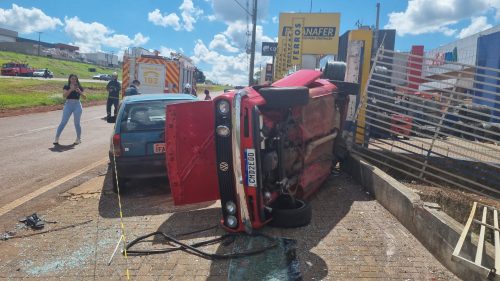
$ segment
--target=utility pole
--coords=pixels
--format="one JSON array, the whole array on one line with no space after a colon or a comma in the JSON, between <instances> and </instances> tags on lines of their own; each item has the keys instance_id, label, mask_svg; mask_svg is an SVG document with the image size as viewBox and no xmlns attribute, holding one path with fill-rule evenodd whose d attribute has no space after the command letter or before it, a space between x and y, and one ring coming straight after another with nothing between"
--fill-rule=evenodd
<instances>
[{"instance_id":1,"label":"utility pole","mask_svg":"<svg viewBox=\"0 0 500 281\"><path fill-rule=\"evenodd\" d=\"M254 79L253 80L254 72L255 51L255 47L256 41L255 43L256 35L256 29L257 9L257 0L254 0L252 16L252 25L253 23L252 31L251 52L250 62L249 79L249 86L253 85Z\"/></svg>"},{"instance_id":2,"label":"utility pole","mask_svg":"<svg viewBox=\"0 0 500 281\"><path fill-rule=\"evenodd\" d=\"M41 33L43 32L37 32L39 33L38 44L39 42L38 47L38 56L40 56L40 46L41 42L40 37L41 39Z\"/></svg>"},{"instance_id":3,"label":"utility pole","mask_svg":"<svg viewBox=\"0 0 500 281\"><path fill-rule=\"evenodd\" d=\"M372 52L372 56L378 51L379 45L379 26L380 8L380 4L381 3L377 2L376 7L376 22L374 36L374 46L373 50L375 50L375 52Z\"/></svg>"}]
</instances>

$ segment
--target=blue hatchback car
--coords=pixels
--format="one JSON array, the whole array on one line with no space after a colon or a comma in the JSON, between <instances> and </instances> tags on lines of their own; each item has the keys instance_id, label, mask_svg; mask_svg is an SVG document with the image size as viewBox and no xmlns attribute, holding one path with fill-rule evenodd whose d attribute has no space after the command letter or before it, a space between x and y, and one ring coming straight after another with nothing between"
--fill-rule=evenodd
<instances>
[{"instance_id":1,"label":"blue hatchback car","mask_svg":"<svg viewBox=\"0 0 500 281\"><path fill-rule=\"evenodd\" d=\"M160 177L166 177L165 152L165 127L166 109L169 104L185 102L189 102L197 100L194 96L185 94L143 94L126 97L122 102L117 116L113 134L111 140L109 155L111 166L113 181L113 189L116 193L118 189L117 183L122 191L129 179Z\"/></svg>"}]
</instances>

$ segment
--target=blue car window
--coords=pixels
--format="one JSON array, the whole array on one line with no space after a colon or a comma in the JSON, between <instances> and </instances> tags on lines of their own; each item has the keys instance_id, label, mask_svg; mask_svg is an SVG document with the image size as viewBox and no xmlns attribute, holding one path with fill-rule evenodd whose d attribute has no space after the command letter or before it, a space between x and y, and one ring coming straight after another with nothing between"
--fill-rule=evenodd
<instances>
[{"instance_id":1,"label":"blue car window","mask_svg":"<svg viewBox=\"0 0 500 281\"><path fill-rule=\"evenodd\" d=\"M167 104L173 102L166 100L161 100L155 101L140 102L128 104L126 106L120 122L120 128L122 133L140 131L159 130L163 130L165 125L165 109Z\"/></svg>"}]
</instances>

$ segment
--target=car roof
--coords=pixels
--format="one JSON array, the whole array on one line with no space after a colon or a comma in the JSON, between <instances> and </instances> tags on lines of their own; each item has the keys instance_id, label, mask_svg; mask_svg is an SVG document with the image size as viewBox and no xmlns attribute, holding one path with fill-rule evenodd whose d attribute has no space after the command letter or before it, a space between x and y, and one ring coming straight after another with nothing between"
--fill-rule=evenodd
<instances>
[{"instance_id":1,"label":"car roof","mask_svg":"<svg viewBox=\"0 0 500 281\"><path fill-rule=\"evenodd\" d=\"M167 94L163 93L158 93L154 94L142 94L138 95L128 96L123 100L123 103L131 103L144 101L163 100L197 100L197 98L191 95L178 93L171 93Z\"/></svg>"}]
</instances>

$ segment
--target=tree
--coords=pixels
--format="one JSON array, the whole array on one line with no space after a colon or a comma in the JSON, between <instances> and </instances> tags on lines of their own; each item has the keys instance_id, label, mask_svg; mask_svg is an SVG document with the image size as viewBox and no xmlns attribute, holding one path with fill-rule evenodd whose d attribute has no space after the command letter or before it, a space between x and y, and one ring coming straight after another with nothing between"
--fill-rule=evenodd
<instances>
[{"instance_id":1,"label":"tree","mask_svg":"<svg viewBox=\"0 0 500 281\"><path fill-rule=\"evenodd\" d=\"M206 78L203 72L197 68L195 68L195 72L194 74L196 82L197 83L205 83Z\"/></svg>"},{"instance_id":2,"label":"tree","mask_svg":"<svg viewBox=\"0 0 500 281\"><path fill-rule=\"evenodd\" d=\"M255 72L254 77L254 85L256 85L260 84L262 72L263 71L259 70Z\"/></svg>"}]
</instances>

